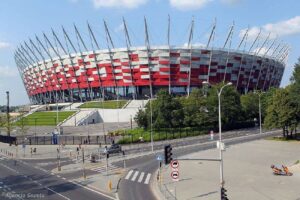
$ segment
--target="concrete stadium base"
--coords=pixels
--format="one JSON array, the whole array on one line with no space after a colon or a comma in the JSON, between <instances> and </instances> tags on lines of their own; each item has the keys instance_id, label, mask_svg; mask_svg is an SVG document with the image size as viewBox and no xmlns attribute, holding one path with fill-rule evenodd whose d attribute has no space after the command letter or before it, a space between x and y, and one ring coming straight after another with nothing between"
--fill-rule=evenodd
<instances>
[{"instance_id":1,"label":"concrete stadium base","mask_svg":"<svg viewBox=\"0 0 300 200\"><path fill-rule=\"evenodd\" d=\"M299 150L300 152L300 142L284 142L261 140L247 143L230 146L229 145L224 153L224 173L225 187L227 190L227 195L229 199L237 199L250 200L254 199L267 200L271 199L276 200L300 200L300 192L299 188L300 180L300 169L299 165L294 165L295 161L300 160ZM179 174L180 180L177 182L173 182L170 176L171 172L171 167L163 168L162 191L162 193L170 199L194 199L209 200L220 198L219 187L219 162L197 161L179 161ZM218 149L213 149L184 156L184 158L218 158L219 154ZM271 164L278 166L287 165L294 174L293 176L276 176L272 174Z\"/></svg>"}]
</instances>

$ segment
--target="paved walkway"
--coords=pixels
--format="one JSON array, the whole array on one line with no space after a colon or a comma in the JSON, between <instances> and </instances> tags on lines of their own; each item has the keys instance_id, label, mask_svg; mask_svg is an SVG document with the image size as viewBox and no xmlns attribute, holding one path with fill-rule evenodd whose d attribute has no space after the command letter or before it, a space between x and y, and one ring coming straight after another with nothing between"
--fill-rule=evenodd
<instances>
[{"instance_id":1,"label":"paved walkway","mask_svg":"<svg viewBox=\"0 0 300 200\"><path fill-rule=\"evenodd\" d=\"M264 200L300 200L300 192L299 188L300 182L300 166L292 165L298 160L300 160L300 142L283 142L264 140L259 140L252 142L230 146L224 151L224 173L225 187L228 191L227 194L229 199L236 199L251 200L255 199ZM179 174L180 180L177 182L173 182L170 176L171 172L171 167L163 168L162 173L163 177L161 187L162 195L169 199L176 199L180 200L195 199L204 200L219 199L219 162L197 161L179 161ZM272 174L271 164L291 166L291 171L295 174L292 176L276 176ZM185 158L218 158L219 154L216 148L211 150L203 151L185 156Z\"/></svg>"}]
</instances>

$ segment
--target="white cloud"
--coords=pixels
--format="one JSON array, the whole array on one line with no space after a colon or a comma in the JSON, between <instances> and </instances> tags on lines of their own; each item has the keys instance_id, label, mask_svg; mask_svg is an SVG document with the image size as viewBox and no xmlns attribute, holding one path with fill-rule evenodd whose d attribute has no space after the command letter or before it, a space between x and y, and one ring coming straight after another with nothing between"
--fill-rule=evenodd
<instances>
[{"instance_id":1,"label":"white cloud","mask_svg":"<svg viewBox=\"0 0 300 200\"><path fill-rule=\"evenodd\" d=\"M230 5L236 5L242 2L242 0L221 0L222 3Z\"/></svg>"},{"instance_id":2,"label":"white cloud","mask_svg":"<svg viewBox=\"0 0 300 200\"><path fill-rule=\"evenodd\" d=\"M114 30L116 33L119 32L125 31L124 30L124 25L122 22L121 24L117 26Z\"/></svg>"},{"instance_id":3,"label":"white cloud","mask_svg":"<svg viewBox=\"0 0 300 200\"><path fill-rule=\"evenodd\" d=\"M4 49L12 47L11 46L11 44L6 42L0 42L0 49Z\"/></svg>"},{"instance_id":4,"label":"white cloud","mask_svg":"<svg viewBox=\"0 0 300 200\"><path fill-rule=\"evenodd\" d=\"M271 54L272 56L273 51L271 48L268 52L268 48L267 47L263 47L261 48L257 48L252 51L259 54L257 55L265 55L265 54L270 56Z\"/></svg>"},{"instance_id":5,"label":"white cloud","mask_svg":"<svg viewBox=\"0 0 300 200\"><path fill-rule=\"evenodd\" d=\"M291 35L298 34L300 33L300 16L296 16L296 17L289 19L285 21L281 21L276 23L272 23L266 24L261 27L262 33L261 33L263 37L267 37L268 34L271 33L270 38L272 39L276 37L277 36L279 37ZM249 28L248 38L251 40L255 39L255 38L259 32L260 28L256 26ZM242 29L244 30L241 30L239 36L242 37L243 37L244 33L245 33L246 29Z\"/></svg>"},{"instance_id":6,"label":"white cloud","mask_svg":"<svg viewBox=\"0 0 300 200\"><path fill-rule=\"evenodd\" d=\"M203 47L206 47L206 44L198 42L199 43L192 43L192 47L201 47L199 48ZM188 47L188 43L187 42L183 44L184 47Z\"/></svg>"},{"instance_id":7,"label":"white cloud","mask_svg":"<svg viewBox=\"0 0 300 200\"><path fill-rule=\"evenodd\" d=\"M11 77L15 77L18 76L18 72L16 68L14 67L4 66L0 66L0 77L5 78Z\"/></svg>"},{"instance_id":8,"label":"white cloud","mask_svg":"<svg viewBox=\"0 0 300 200\"><path fill-rule=\"evenodd\" d=\"M127 8L131 9L136 8L142 5L147 3L148 0L92 0L95 8L109 8L114 7L123 8Z\"/></svg>"},{"instance_id":9,"label":"white cloud","mask_svg":"<svg viewBox=\"0 0 300 200\"><path fill-rule=\"evenodd\" d=\"M210 2L214 1L212 0L169 0L172 7L174 7L180 10L196 10L202 8Z\"/></svg>"}]
</instances>

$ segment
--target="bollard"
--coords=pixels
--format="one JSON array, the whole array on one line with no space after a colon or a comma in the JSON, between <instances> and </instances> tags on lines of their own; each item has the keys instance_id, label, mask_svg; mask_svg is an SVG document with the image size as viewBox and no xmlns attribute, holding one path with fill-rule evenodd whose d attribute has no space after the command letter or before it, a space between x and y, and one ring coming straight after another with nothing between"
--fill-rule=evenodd
<instances>
[{"instance_id":1,"label":"bollard","mask_svg":"<svg viewBox=\"0 0 300 200\"><path fill-rule=\"evenodd\" d=\"M110 180L109 179L108 186L109 191L112 191L112 181Z\"/></svg>"}]
</instances>

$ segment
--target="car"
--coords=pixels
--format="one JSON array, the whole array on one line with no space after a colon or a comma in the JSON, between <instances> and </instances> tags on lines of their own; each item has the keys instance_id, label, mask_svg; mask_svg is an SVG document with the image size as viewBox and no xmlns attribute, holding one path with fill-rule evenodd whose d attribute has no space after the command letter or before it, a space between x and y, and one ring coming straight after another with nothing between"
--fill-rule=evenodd
<instances>
[{"instance_id":1,"label":"car","mask_svg":"<svg viewBox=\"0 0 300 200\"><path fill-rule=\"evenodd\" d=\"M111 146L107 148L106 153L108 154L121 153L122 151L122 149L120 145L118 144L112 144Z\"/></svg>"}]
</instances>

